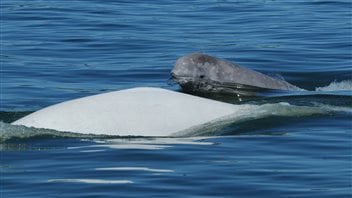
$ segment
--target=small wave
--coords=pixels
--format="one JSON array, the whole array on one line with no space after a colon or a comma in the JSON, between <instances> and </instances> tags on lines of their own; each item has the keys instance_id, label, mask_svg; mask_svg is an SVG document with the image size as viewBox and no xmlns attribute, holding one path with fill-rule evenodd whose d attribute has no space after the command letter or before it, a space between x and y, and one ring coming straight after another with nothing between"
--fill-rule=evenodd
<instances>
[{"instance_id":1,"label":"small wave","mask_svg":"<svg viewBox=\"0 0 352 198\"><path fill-rule=\"evenodd\" d=\"M331 82L328 86L322 87L318 87L314 90L317 91L352 91L352 80L343 80L345 81L335 82L337 81Z\"/></svg>"},{"instance_id":2,"label":"small wave","mask_svg":"<svg viewBox=\"0 0 352 198\"><path fill-rule=\"evenodd\" d=\"M107 167L105 168L97 168L94 170L109 171L143 171L148 172L165 173L170 173L175 172L174 170L166 169L157 169L145 167Z\"/></svg>"},{"instance_id":3,"label":"small wave","mask_svg":"<svg viewBox=\"0 0 352 198\"><path fill-rule=\"evenodd\" d=\"M149 150L160 150L172 147L174 145L212 145L216 143L205 141L202 140L208 139L207 140L211 137L189 137L185 138L167 137L158 137L160 138L154 137L145 137L141 138L137 137L133 138L125 138L119 137L121 138L103 139L93 141L98 144L84 146L72 147L68 147L68 149L76 149L80 152L84 152L92 148L96 150L101 151L102 150L98 148L120 149Z\"/></svg>"},{"instance_id":4,"label":"small wave","mask_svg":"<svg viewBox=\"0 0 352 198\"><path fill-rule=\"evenodd\" d=\"M47 181L51 183L53 182L58 183L56 182L71 183L78 183L95 184L129 184L133 183L133 181L127 180L111 180L93 179L51 179Z\"/></svg>"},{"instance_id":5,"label":"small wave","mask_svg":"<svg viewBox=\"0 0 352 198\"><path fill-rule=\"evenodd\" d=\"M87 138L102 137L106 137L104 136L95 135L87 134L89 135L76 133L68 132L63 132L54 130L46 129L41 129L32 127L28 127L24 126L14 125L0 121L0 143L5 142L11 140L19 140L23 139L40 138L54 138L58 137L63 138L83 138L81 139Z\"/></svg>"},{"instance_id":6,"label":"small wave","mask_svg":"<svg viewBox=\"0 0 352 198\"><path fill-rule=\"evenodd\" d=\"M219 135L218 131L223 128L230 125L235 124L239 124L245 122L254 122L260 119L272 117L306 117L316 115L328 115L336 113L352 113L352 107L343 107L323 104L319 103L315 103L314 106L304 106L292 105L286 102L281 102L279 103L268 104L258 105L243 105L243 109L228 116L226 116L200 126L196 126L186 130L176 133L175 136L186 136L184 137L193 136L200 136Z\"/></svg>"}]
</instances>

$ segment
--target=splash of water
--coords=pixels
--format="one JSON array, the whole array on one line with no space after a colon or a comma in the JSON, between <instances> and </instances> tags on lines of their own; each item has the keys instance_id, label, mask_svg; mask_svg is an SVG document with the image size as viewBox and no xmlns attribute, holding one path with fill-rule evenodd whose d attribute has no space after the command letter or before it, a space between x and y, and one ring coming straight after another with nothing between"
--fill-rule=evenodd
<instances>
[{"instance_id":1,"label":"splash of water","mask_svg":"<svg viewBox=\"0 0 352 198\"><path fill-rule=\"evenodd\" d=\"M352 80L344 80L339 82L335 81L331 82L328 86L320 87L318 87L314 90L317 91L352 91Z\"/></svg>"}]
</instances>

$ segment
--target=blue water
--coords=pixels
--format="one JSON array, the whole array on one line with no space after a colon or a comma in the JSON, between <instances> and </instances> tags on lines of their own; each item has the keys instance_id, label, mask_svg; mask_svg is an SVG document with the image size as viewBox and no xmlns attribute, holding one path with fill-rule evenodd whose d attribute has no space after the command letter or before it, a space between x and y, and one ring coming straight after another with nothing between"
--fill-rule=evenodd
<instances>
[{"instance_id":1,"label":"blue water","mask_svg":"<svg viewBox=\"0 0 352 198\"><path fill-rule=\"evenodd\" d=\"M55 0L1 0L1 71L0 148L1 152L0 169L0 197L196 197L352 197L352 189L352 4L349 0L331 1L323 0L301 1L241 0L234 1L218 0L169 1ZM288 116L276 116L254 117L244 122L234 123L205 137L169 138L108 138L13 126L9 123L29 113L50 105L67 100L104 92L142 86L160 87L173 90L180 90L178 86L169 82L170 71L177 58L194 51L201 52L227 59L242 65L285 80L311 92L275 94L242 102L260 104L284 102L305 107L316 107L330 110L322 114L299 114L294 111Z\"/></svg>"}]
</instances>

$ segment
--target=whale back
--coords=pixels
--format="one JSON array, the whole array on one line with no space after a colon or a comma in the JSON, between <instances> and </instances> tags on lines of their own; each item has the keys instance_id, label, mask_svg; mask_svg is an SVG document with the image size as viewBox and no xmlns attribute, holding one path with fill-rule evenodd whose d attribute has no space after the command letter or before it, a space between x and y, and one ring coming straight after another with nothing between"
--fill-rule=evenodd
<instances>
[{"instance_id":1,"label":"whale back","mask_svg":"<svg viewBox=\"0 0 352 198\"><path fill-rule=\"evenodd\" d=\"M39 128L52 129L60 131L76 132L87 134L102 134L124 136L169 136L175 133L186 130L192 127L200 125L231 114L237 111L239 106L202 98L173 91L157 88L136 88L106 93L68 101L42 109L14 122L13 124Z\"/></svg>"},{"instance_id":2,"label":"whale back","mask_svg":"<svg viewBox=\"0 0 352 198\"><path fill-rule=\"evenodd\" d=\"M184 89L189 91L218 92L232 92L243 93L246 95L244 91L255 91L259 89L267 89L290 90L297 90L298 88L285 81L272 78L259 72L252 70L216 57L198 53L192 53L192 54L184 56L178 59L171 72L173 79Z\"/></svg>"}]
</instances>

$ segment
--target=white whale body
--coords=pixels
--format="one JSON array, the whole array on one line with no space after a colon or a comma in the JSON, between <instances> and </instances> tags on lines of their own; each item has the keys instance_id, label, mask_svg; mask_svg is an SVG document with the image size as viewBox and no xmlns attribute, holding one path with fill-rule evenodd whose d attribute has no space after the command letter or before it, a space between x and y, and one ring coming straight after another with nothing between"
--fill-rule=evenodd
<instances>
[{"instance_id":1,"label":"white whale body","mask_svg":"<svg viewBox=\"0 0 352 198\"><path fill-rule=\"evenodd\" d=\"M15 125L23 125L29 127L52 129L59 131L75 132L86 134L99 134L125 136L171 136L176 133L180 132L215 121L242 110L248 105L235 105L212 100L159 88L136 88L100 94L76 99L53 105L30 114L12 123Z\"/></svg>"}]
</instances>

